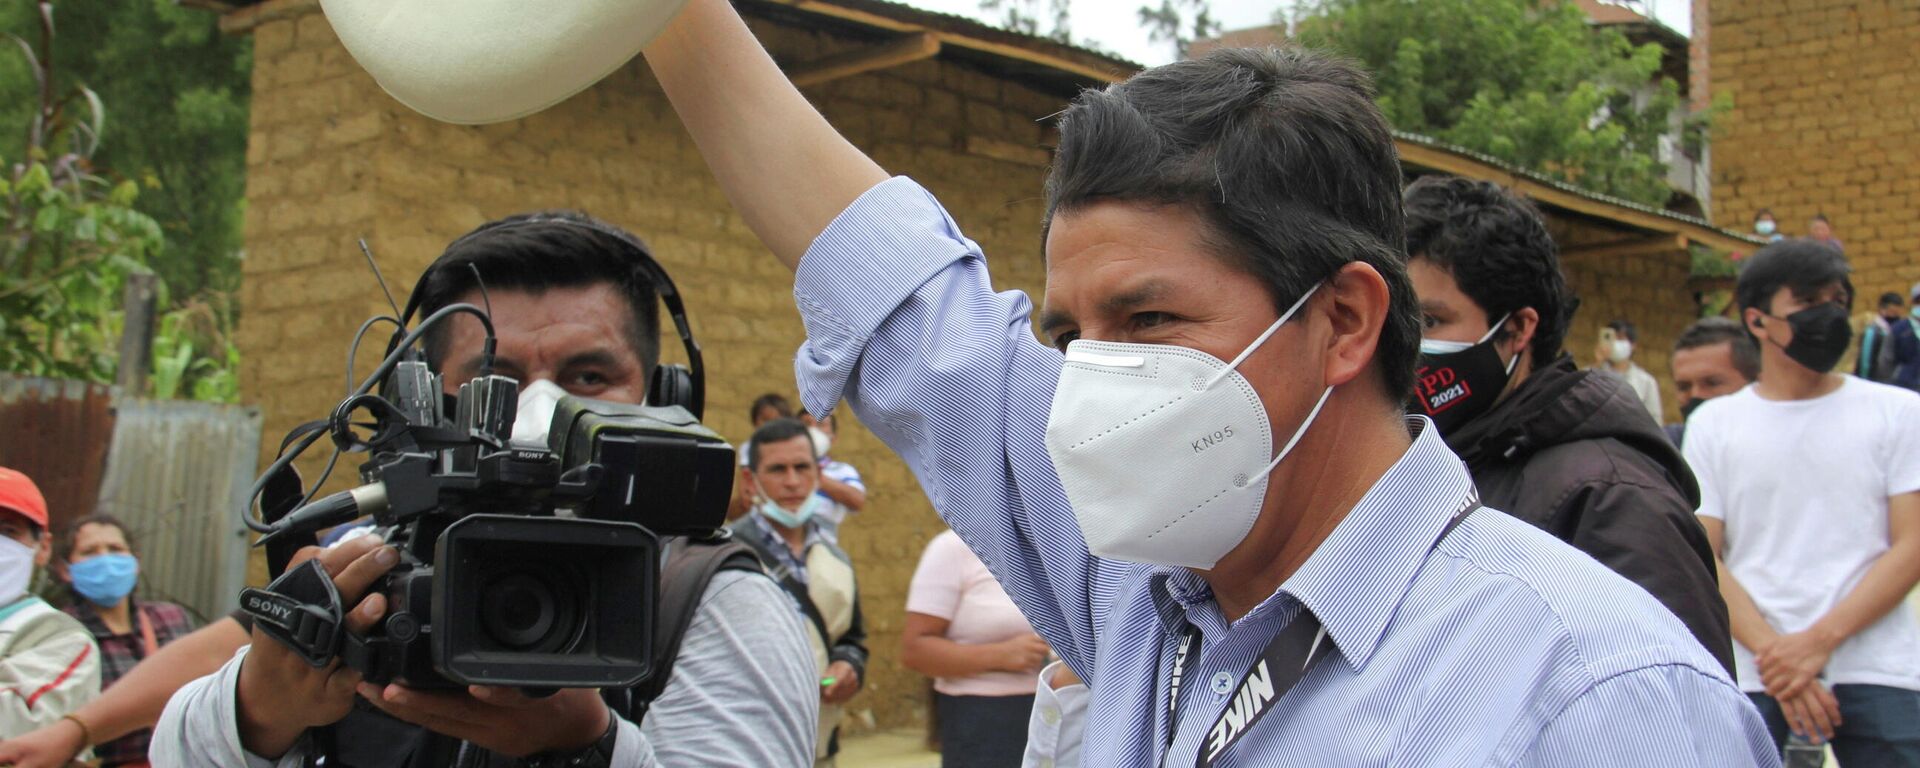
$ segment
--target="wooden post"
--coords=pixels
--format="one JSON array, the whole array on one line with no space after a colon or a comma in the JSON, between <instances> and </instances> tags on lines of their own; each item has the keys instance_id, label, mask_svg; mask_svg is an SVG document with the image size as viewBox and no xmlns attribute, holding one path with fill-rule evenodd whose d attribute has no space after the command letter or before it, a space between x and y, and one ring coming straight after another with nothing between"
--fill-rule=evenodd
<instances>
[{"instance_id":1,"label":"wooden post","mask_svg":"<svg viewBox=\"0 0 1920 768\"><path fill-rule=\"evenodd\" d=\"M136 273L128 276L123 299L124 313L123 331L119 346L119 362L116 383L123 397L143 397L151 367L152 347L156 319L157 277L149 273Z\"/></svg>"}]
</instances>

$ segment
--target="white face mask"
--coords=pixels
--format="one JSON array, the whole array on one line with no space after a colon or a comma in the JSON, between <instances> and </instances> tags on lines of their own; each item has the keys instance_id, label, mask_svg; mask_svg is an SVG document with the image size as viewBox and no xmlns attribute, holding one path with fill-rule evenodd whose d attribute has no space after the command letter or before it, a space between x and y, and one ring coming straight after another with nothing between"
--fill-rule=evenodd
<instances>
[{"instance_id":1,"label":"white face mask","mask_svg":"<svg viewBox=\"0 0 1920 768\"><path fill-rule=\"evenodd\" d=\"M1631 341L1624 339L1616 339L1612 343L1608 353L1610 361L1616 363L1622 363L1628 361L1632 354L1633 346Z\"/></svg>"},{"instance_id":2,"label":"white face mask","mask_svg":"<svg viewBox=\"0 0 1920 768\"><path fill-rule=\"evenodd\" d=\"M545 447L558 400L569 394L548 379L538 379L520 390L515 420L509 442L541 446Z\"/></svg>"},{"instance_id":3,"label":"white face mask","mask_svg":"<svg viewBox=\"0 0 1920 768\"><path fill-rule=\"evenodd\" d=\"M11 604L26 594L34 571L37 548L19 542L9 537L0 536L0 606Z\"/></svg>"},{"instance_id":4,"label":"white face mask","mask_svg":"<svg viewBox=\"0 0 1920 768\"><path fill-rule=\"evenodd\" d=\"M1259 394L1236 368L1304 305L1318 286L1300 299L1230 364L1198 350L1178 346L1077 340L1068 347L1046 429L1046 445L1090 552L1100 557L1161 565L1209 569L1244 539L1262 509L1270 472L1286 457L1320 412L1332 390L1329 386L1280 452L1273 453L1272 427Z\"/></svg>"},{"instance_id":5,"label":"white face mask","mask_svg":"<svg viewBox=\"0 0 1920 768\"><path fill-rule=\"evenodd\" d=\"M809 427L808 432L815 449L817 458L827 456L832 444L832 436L817 427Z\"/></svg>"},{"instance_id":6,"label":"white face mask","mask_svg":"<svg viewBox=\"0 0 1920 768\"><path fill-rule=\"evenodd\" d=\"M816 486L815 490L809 494L798 510L787 510L775 501L762 495L757 507L759 513L782 526L790 529L802 527L806 522L815 516L824 502Z\"/></svg>"},{"instance_id":7,"label":"white face mask","mask_svg":"<svg viewBox=\"0 0 1920 768\"><path fill-rule=\"evenodd\" d=\"M1774 221L1770 220L1760 220L1755 223L1755 229L1757 233L1764 235L1772 235L1776 230L1776 225Z\"/></svg>"}]
</instances>

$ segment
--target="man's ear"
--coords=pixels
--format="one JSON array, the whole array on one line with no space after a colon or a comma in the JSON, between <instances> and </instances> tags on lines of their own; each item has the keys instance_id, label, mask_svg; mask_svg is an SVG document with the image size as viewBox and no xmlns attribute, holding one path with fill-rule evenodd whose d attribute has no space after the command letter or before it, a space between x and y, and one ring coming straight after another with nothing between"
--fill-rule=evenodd
<instances>
[{"instance_id":1,"label":"man's ear","mask_svg":"<svg viewBox=\"0 0 1920 768\"><path fill-rule=\"evenodd\" d=\"M1328 319L1331 333L1328 339L1328 355L1323 376L1327 386L1340 386L1356 378L1374 363L1381 333L1390 310L1390 292L1383 277L1373 267L1362 262L1352 262L1345 265L1330 278L1321 297L1311 301L1303 311L1318 306Z\"/></svg>"},{"instance_id":2,"label":"man's ear","mask_svg":"<svg viewBox=\"0 0 1920 768\"><path fill-rule=\"evenodd\" d=\"M1750 307L1741 310L1743 317L1743 323L1751 333L1757 337L1761 335L1764 324L1765 315L1757 308Z\"/></svg>"},{"instance_id":3,"label":"man's ear","mask_svg":"<svg viewBox=\"0 0 1920 768\"><path fill-rule=\"evenodd\" d=\"M1521 354L1531 349L1531 344L1539 329L1540 313L1533 307L1524 307L1513 312L1508 320L1509 340L1514 354Z\"/></svg>"},{"instance_id":4,"label":"man's ear","mask_svg":"<svg viewBox=\"0 0 1920 768\"><path fill-rule=\"evenodd\" d=\"M42 532L38 542L34 559L35 567L46 567L51 560L53 539L53 535L49 532Z\"/></svg>"}]
</instances>

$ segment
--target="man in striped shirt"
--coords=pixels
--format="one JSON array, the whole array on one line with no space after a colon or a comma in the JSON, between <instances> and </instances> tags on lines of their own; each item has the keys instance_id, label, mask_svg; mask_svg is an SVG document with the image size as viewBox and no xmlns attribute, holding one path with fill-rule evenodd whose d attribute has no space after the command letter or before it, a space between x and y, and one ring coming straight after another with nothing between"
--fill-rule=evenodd
<instances>
[{"instance_id":1,"label":"man in striped shirt","mask_svg":"<svg viewBox=\"0 0 1920 768\"><path fill-rule=\"evenodd\" d=\"M809 337L795 361L805 401L818 412L843 398L911 466L936 508L992 571L1038 631L1091 687L1084 765L1607 765L1716 766L1777 764L1764 724L1713 658L1647 593L1525 522L1476 507L1471 479L1426 419L1403 415L1420 327L1405 269L1399 164L1364 75L1341 63L1298 52L1228 50L1141 73L1120 86L1085 93L1065 112L1048 192L1047 295L1040 328L1058 349L1035 342L1025 295L992 291L983 254L923 188L887 173L839 136L782 75L726 0L691 0L646 57L726 193L773 254L796 271L796 297Z\"/></svg>"}]
</instances>

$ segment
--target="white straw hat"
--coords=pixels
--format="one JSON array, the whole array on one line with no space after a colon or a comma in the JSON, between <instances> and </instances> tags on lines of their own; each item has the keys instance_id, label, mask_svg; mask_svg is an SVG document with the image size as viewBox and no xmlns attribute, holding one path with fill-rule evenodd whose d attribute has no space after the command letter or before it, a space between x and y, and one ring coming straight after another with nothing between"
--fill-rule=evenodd
<instances>
[{"instance_id":1,"label":"white straw hat","mask_svg":"<svg viewBox=\"0 0 1920 768\"><path fill-rule=\"evenodd\" d=\"M430 117L450 123L477 124L510 120L538 112L588 88L632 59L665 27L686 0L329 0L320 0L325 15L352 57L396 100Z\"/></svg>"}]
</instances>

